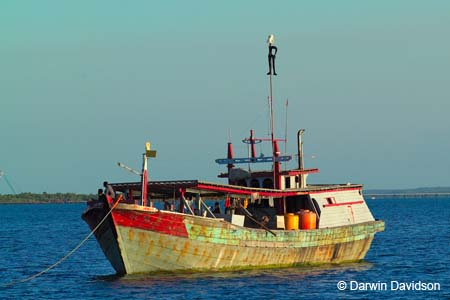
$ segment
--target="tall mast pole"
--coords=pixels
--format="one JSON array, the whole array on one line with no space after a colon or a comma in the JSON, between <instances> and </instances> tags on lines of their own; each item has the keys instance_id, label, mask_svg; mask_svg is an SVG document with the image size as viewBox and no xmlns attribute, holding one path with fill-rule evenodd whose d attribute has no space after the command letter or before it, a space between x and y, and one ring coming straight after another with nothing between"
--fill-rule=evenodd
<instances>
[{"instance_id":1,"label":"tall mast pole","mask_svg":"<svg viewBox=\"0 0 450 300\"><path fill-rule=\"evenodd\" d=\"M276 163L275 159L276 154L275 151L275 147L274 128L274 120L273 101L272 81L272 70L270 73L270 112L271 132L271 136L272 150L273 156L272 154L273 160L273 185L275 189L276 187L276 178L275 163Z\"/></svg>"},{"instance_id":2,"label":"tall mast pole","mask_svg":"<svg viewBox=\"0 0 450 300\"><path fill-rule=\"evenodd\" d=\"M267 41L269 48L268 58L269 64L269 72L266 74L269 75L270 89L270 95L269 99L270 109L271 137L273 157L273 186L276 190L281 188L280 175L280 163L279 159L280 153L278 146L278 142L274 135L274 120L273 97L273 90L272 83L273 75L277 75L275 68L275 58L278 50L276 46L273 45L274 41L274 35L270 34Z\"/></svg>"},{"instance_id":3,"label":"tall mast pole","mask_svg":"<svg viewBox=\"0 0 450 300\"><path fill-rule=\"evenodd\" d=\"M269 48L268 58L269 64L269 72L266 74L269 75L270 93L269 101L270 109L270 130L272 146L273 168L273 188L280 188L279 177L279 166L280 168L279 162L277 159L279 155L278 145L274 135L274 120L273 97L273 87L272 83L273 75L277 75L275 69L275 59L277 52L277 47L273 45L274 41L274 35L270 34L267 41Z\"/></svg>"},{"instance_id":4,"label":"tall mast pole","mask_svg":"<svg viewBox=\"0 0 450 300\"><path fill-rule=\"evenodd\" d=\"M283 152L287 153L287 148L288 136L287 138L288 134L288 99L286 99L286 107L285 124L285 151ZM286 165L287 167L287 164Z\"/></svg>"}]
</instances>

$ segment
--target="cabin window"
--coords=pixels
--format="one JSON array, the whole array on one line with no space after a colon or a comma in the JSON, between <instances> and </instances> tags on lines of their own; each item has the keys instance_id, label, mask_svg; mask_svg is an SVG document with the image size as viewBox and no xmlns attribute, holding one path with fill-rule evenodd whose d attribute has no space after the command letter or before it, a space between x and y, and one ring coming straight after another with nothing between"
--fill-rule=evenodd
<instances>
[{"instance_id":1,"label":"cabin window","mask_svg":"<svg viewBox=\"0 0 450 300\"><path fill-rule=\"evenodd\" d=\"M291 178L290 176L286 176L285 179L285 186L286 190L287 188L291 188Z\"/></svg>"},{"instance_id":2,"label":"cabin window","mask_svg":"<svg viewBox=\"0 0 450 300\"><path fill-rule=\"evenodd\" d=\"M259 180L255 179L252 179L250 183L250 186L255 188L259 188L260 187Z\"/></svg>"},{"instance_id":3,"label":"cabin window","mask_svg":"<svg viewBox=\"0 0 450 300\"><path fill-rule=\"evenodd\" d=\"M264 178L263 184L263 188L273 188L273 183L272 179L268 178L266 178L265 180Z\"/></svg>"},{"instance_id":4,"label":"cabin window","mask_svg":"<svg viewBox=\"0 0 450 300\"><path fill-rule=\"evenodd\" d=\"M327 197L326 199L328 204L335 204L336 202L334 197Z\"/></svg>"}]
</instances>

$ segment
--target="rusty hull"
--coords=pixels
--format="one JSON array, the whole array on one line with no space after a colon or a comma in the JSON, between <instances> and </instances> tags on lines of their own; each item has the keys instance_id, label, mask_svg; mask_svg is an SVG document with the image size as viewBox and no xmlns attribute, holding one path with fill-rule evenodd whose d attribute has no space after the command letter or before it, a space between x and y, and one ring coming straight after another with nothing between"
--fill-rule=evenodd
<instances>
[{"instance_id":1,"label":"rusty hull","mask_svg":"<svg viewBox=\"0 0 450 300\"><path fill-rule=\"evenodd\" d=\"M117 239L112 239L109 233L97 237L105 255L119 274L129 274L161 271L214 270L292 266L306 264L339 263L362 260L369 249L375 233L384 230L384 221L375 221L340 227L309 230L274 230L275 236L262 229L256 229L236 226L222 220L165 211L142 211L141 206L120 204L113 215L114 230L110 230L112 234L117 233ZM143 214L143 223L149 222L149 228L134 226L129 220L137 220L136 213ZM116 258L119 252L122 259ZM129 219L124 222L124 216Z\"/></svg>"}]
</instances>

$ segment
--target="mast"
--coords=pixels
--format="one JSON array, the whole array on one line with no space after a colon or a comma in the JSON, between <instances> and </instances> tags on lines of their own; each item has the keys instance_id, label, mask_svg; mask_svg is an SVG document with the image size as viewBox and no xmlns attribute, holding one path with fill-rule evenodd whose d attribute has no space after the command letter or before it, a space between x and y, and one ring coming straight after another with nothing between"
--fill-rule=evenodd
<instances>
[{"instance_id":1,"label":"mast","mask_svg":"<svg viewBox=\"0 0 450 300\"><path fill-rule=\"evenodd\" d=\"M269 118L269 133L270 137L264 138L255 138L254 131L250 129L250 137L243 139L242 142L248 144L248 157L242 158L234 158L232 150L231 142L228 143L228 153L227 158L214 160L219 164L226 164L228 168L228 178L230 184L230 172L234 164L255 163L268 163L272 162L273 173L272 176L272 187L275 189L280 189L282 185L281 182L281 162L286 162L292 159L292 155L281 155L279 147L279 141L286 142L288 139L279 139L275 137L273 94L273 76L277 74L275 70L275 58L277 51L277 47L273 45L274 39L273 34L270 34L267 42L269 45L268 62L269 60L269 72L265 75L269 75L269 94L268 98ZM271 142L272 150L272 157L257 156L256 151L255 144L263 142ZM220 174L219 177L225 177L224 174Z\"/></svg>"},{"instance_id":2,"label":"mast","mask_svg":"<svg viewBox=\"0 0 450 300\"><path fill-rule=\"evenodd\" d=\"M272 149L273 155L272 154L273 160L273 182L274 188L279 188L277 183L276 164L277 164L276 159L276 148L274 134L274 121L273 100L273 93L272 82L272 78L273 76L271 71L269 76L270 80L270 88L269 99L270 110L271 138Z\"/></svg>"},{"instance_id":3,"label":"mast","mask_svg":"<svg viewBox=\"0 0 450 300\"><path fill-rule=\"evenodd\" d=\"M288 134L288 99L286 99L286 105L285 103L286 108L285 121L285 148L284 153L287 153L287 148L288 136L287 138Z\"/></svg>"},{"instance_id":4,"label":"mast","mask_svg":"<svg viewBox=\"0 0 450 300\"><path fill-rule=\"evenodd\" d=\"M150 142L147 142L146 145L145 152L143 155L143 163L141 179L141 205L143 206L147 206L148 185L148 176L147 172L148 166L148 157L156 157L156 152L155 150L151 150L151 146Z\"/></svg>"},{"instance_id":5,"label":"mast","mask_svg":"<svg viewBox=\"0 0 450 300\"><path fill-rule=\"evenodd\" d=\"M272 34L268 36L269 51L268 55L269 67L269 71L267 75L269 75L269 91L270 89L269 96L270 113L271 135L271 139L273 156L273 182L274 188L278 189L281 187L280 180L280 163L277 158L280 154L277 141L274 135L274 120L273 97L273 87L272 83L273 75L277 75L275 69L275 59L277 51L277 47L273 45L274 41L274 35Z\"/></svg>"},{"instance_id":6,"label":"mast","mask_svg":"<svg viewBox=\"0 0 450 300\"><path fill-rule=\"evenodd\" d=\"M148 165L146 153L144 153L143 156L143 163L141 179L141 205L143 206L147 206L147 196L148 180L147 171Z\"/></svg>"}]
</instances>

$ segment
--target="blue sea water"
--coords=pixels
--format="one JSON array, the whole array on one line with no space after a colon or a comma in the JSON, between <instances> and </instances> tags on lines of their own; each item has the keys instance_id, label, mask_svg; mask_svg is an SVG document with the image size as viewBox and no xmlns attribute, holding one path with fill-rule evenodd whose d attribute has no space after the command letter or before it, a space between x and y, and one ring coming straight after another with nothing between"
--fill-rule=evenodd
<instances>
[{"instance_id":1,"label":"blue sea water","mask_svg":"<svg viewBox=\"0 0 450 300\"><path fill-rule=\"evenodd\" d=\"M0 205L0 299L222 299L426 299L450 299L450 198L429 199L379 199L367 201L375 217L386 222L386 232L377 234L364 262L360 263L279 269L210 273L147 275L117 277L93 237L76 252L56 268L28 282L5 287L8 282L22 279L41 271L57 261L77 245L89 232L88 226L81 220L80 215L85 208L84 204L62 204ZM397 289L401 283L437 283L431 291L415 290L404 291ZM352 289L367 283L378 284L378 291ZM337 286L340 281L346 282L346 288L341 291Z\"/></svg>"}]
</instances>

